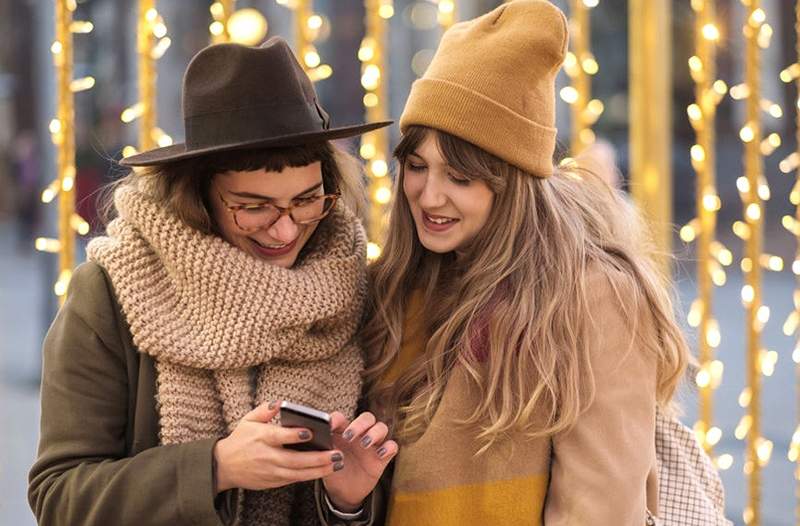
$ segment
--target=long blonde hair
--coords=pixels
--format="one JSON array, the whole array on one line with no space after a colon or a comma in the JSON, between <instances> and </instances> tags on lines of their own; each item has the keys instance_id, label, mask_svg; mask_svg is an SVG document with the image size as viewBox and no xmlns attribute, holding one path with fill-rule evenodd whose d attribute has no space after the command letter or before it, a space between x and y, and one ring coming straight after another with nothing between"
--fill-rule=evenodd
<instances>
[{"instance_id":1,"label":"long blonde hair","mask_svg":"<svg viewBox=\"0 0 800 526\"><path fill-rule=\"evenodd\" d=\"M464 366L482 401L461 424L478 427L484 450L497 440L515 431L534 437L547 436L570 428L594 397L589 354L592 306L588 304L586 283L589 271L606 275L618 297L623 287L627 295L621 306L632 320L645 304L656 328L642 345L657 358L657 402L666 409L686 368L689 355L687 345L675 320L669 290L651 262L642 223L634 207L620 193L589 171L557 168L551 178L537 178L459 138L422 127L410 127L395 151L400 167L384 252L370 267L371 303L362 336L368 359L367 380L370 397L401 441L413 441L429 425L443 393L450 371L457 365ZM419 242L407 199L402 191L404 160L430 133L434 133L441 153L453 169L469 178L485 182L495 195L492 210L486 224L460 256L428 252ZM411 290L424 293L424 317L428 337L425 352L393 384L380 381L398 355ZM485 365L476 363L473 335L483 319L488 331Z\"/></svg>"}]
</instances>

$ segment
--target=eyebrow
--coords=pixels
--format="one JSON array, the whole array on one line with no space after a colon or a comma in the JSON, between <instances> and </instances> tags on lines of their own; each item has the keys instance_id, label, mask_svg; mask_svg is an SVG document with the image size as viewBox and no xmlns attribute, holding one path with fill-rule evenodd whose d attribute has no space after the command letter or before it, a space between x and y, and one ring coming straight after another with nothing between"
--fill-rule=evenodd
<instances>
[{"instance_id":1,"label":"eyebrow","mask_svg":"<svg viewBox=\"0 0 800 526\"><path fill-rule=\"evenodd\" d=\"M253 193L247 192L242 192L228 191L231 195L242 198L256 199L266 201L274 201L276 198L260 194ZM292 199L303 196L321 187L324 183L319 182L292 197Z\"/></svg>"}]
</instances>

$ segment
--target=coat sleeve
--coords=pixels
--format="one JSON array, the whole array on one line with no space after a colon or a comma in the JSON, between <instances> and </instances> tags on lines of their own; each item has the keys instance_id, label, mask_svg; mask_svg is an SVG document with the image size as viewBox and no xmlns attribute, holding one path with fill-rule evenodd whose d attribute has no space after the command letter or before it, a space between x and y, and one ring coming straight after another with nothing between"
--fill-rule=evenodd
<instances>
[{"instance_id":1,"label":"coat sleeve","mask_svg":"<svg viewBox=\"0 0 800 526\"><path fill-rule=\"evenodd\" d=\"M119 333L115 327L112 300L101 268L91 262L75 270L67 299L47 334L43 349L40 439L37 459L29 474L28 500L40 525L140 525L219 525L223 523L214 506L212 471L212 453L215 439L151 448L126 459L125 440L129 406L126 363Z\"/></svg>"},{"instance_id":2,"label":"coat sleeve","mask_svg":"<svg viewBox=\"0 0 800 526\"><path fill-rule=\"evenodd\" d=\"M570 430L554 437L550 484L545 505L545 525L550 526L609 524L621 526L640 526L645 524L647 502L646 487L648 475L655 464L655 417L656 361L634 338L633 320L625 317L608 281L594 280L592 293L597 310L593 312L595 328L591 332L594 341L590 341L590 358L595 384L595 395L591 404ZM648 330L649 313L644 320L638 319L636 332Z\"/></svg>"}]
</instances>

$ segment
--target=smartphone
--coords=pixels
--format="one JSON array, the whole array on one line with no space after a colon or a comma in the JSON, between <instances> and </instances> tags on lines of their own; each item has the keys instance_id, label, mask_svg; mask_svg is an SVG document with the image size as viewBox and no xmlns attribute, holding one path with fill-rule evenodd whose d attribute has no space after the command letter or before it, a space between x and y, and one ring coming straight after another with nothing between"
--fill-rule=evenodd
<instances>
[{"instance_id":1,"label":"smartphone","mask_svg":"<svg viewBox=\"0 0 800 526\"><path fill-rule=\"evenodd\" d=\"M333 449L330 414L305 406L286 401L282 401L280 408L280 422L283 427L300 427L310 429L313 438L307 442L292 444L285 444L284 447L301 451L325 451Z\"/></svg>"}]
</instances>

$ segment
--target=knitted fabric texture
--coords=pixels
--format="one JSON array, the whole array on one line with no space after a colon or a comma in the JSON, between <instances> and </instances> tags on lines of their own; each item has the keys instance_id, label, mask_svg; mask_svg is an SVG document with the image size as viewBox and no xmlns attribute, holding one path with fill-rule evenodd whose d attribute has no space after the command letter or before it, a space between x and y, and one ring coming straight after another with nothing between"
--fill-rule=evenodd
<instances>
[{"instance_id":1,"label":"knitted fabric texture","mask_svg":"<svg viewBox=\"0 0 800 526\"><path fill-rule=\"evenodd\" d=\"M284 269L256 259L218 237L200 233L154 203L144 192L124 187L116 191L114 200L119 216L108 225L108 236L93 239L86 250L89 258L106 268L139 352L151 355L156 361L160 442L167 445L227 435L254 406L268 400L285 399L327 411L337 410L352 416L361 388L362 357L352 339L362 312L366 290L365 267L366 237L359 220L341 204L320 225L293 269ZM307 485L296 485L260 492L243 491L238 511L242 524L315 524L313 493Z\"/></svg>"},{"instance_id":2,"label":"knitted fabric texture","mask_svg":"<svg viewBox=\"0 0 800 526\"><path fill-rule=\"evenodd\" d=\"M431 63L422 78L414 82L400 121L401 130L405 132L410 125L419 125L438 129L467 141L535 176L546 177L552 174L556 135L555 120L555 77L566 55L568 36L566 19L561 11L547 0L518 0L503 5L476 19L456 24L446 31Z\"/></svg>"}]
</instances>

